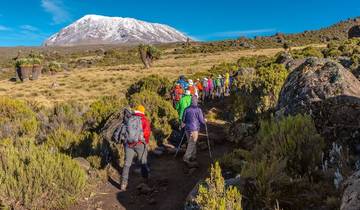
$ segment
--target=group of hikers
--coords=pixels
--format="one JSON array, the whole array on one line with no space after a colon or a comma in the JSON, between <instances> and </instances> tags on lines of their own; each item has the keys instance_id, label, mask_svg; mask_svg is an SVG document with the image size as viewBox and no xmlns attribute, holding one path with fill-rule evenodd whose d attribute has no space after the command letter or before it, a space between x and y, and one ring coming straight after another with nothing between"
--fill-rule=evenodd
<instances>
[{"instance_id":1,"label":"group of hikers","mask_svg":"<svg viewBox=\"0 0 360 210\"><path fill-rule=\"evenodd\" d=\"M172 101L175 107L182 101L180 101L184 95L187 95L187 92L199 99L204 103L216 99L222 99L226 96L229 96L231 87L234 80L232 76L228 73L223 74L225 75L220 75L216 76L212 75L203 78L202 80L196 79L195 83L192 79L186 80L185 76L180 76L180 77L175 86L171 92Z\"/></svg>"},{"instance_id":2,"label":"group of hikers","mask_svg":"<svg viewBox=\"0 0 360 210\"><path fill-rule=\"evenodd\" d=\"M196 158L196 145L201 127L206 127L206 120L199 105L199 100L205 103L216 98L220 99L230 94L231 78L228 72L224 76L220 75L215 78L211 76L204 78L201 82L198 78L195 83L191 79L187 80L184 76L180 76L172 91L172 96L173 104L177 111L179 116L180 131L182 138L176 145L180 150L183 140L186 135L187 145L183 160L188 167L193 167L197 165ZM147 183L149 175L149 169L147 161L149 140L151 135L151 124L149 120L146 116L146 111L144 105L138 105L133 110L125 109L123 115L123 120L119 127L114 132L113 138L115 142L124 144L125 154L125 163L123 168L120 187L122 191L126 191L128 185L129 171L135 155L140 163L142 176Z\"/></svg>"}]
</instances>

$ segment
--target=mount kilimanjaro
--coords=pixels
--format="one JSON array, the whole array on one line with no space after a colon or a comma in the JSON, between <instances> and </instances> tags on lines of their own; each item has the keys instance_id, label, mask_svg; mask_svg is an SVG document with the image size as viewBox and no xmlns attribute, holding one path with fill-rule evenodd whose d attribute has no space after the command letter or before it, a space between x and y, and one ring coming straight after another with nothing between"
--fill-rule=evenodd
<instances>
[{"instance_id":1,"label":"mount kilimanjaro","mask_svg":"<svg viewBox=\"0 0 360 210\"><path fill-rule=\"evenodd\" d=\"M83 45L106 44L135 44L144 43L148 44L153 43L162 43L185 42L188 38L187 36L175 29L167 25L155 23L151 23L131 18L111 17L96 15L86 15L70 25L64 28L59 32L53 35L42 44L45 46L70 46Z\"/></svg>"}]
</instances>

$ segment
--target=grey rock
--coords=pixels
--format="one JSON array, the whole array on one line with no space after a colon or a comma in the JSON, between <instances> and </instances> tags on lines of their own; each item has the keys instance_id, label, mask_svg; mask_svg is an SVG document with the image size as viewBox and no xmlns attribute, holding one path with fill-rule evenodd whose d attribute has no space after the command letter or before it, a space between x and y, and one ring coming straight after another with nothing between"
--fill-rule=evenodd
<instances>
[{"instance_id":1,"label":"grey rock","mask_svg":"<svg viewBox=\"0 0 360 210\"><path fill-rule=\"evenodd\" d=\"M310 114L313 118L318 131L330 142L339 141L348 145L352 148L359 143L360 121L360 83L354 75L338 63L327 59L309 58L304 61L300 66L290 73L281 91L276 111L277 116L285 115Z\"/></svg>"},{"instance_id":2,"label":"grey rock","mask_svg":"<svg viewBox=\"0 0 360 210\"><path fill-rule=\"evenodd\" d=\"M351 27L348 32L348 37L349 39L354 38L359 38L360 36L360 25L356 25L356 26Z\"/></svg>"},{"instance_id":3,"label":"grey rock","mask_svg":"<svg viewBox=\"0 0 360 210\"><path fill-rule=\"evenodd\" d=\"M282 52L277 58L276 63L281 64L287 65L290 62L294 60L295 59L293 59L291 54L287 52Z\"/></svg>"},{"instance_id":4,"label":"grey rock","mask_svg":"<svg viewBox=\"0 0 360 210\"><path fill-rule=\"evenodd\" d=\"M85 159L81 157L77 157L77 158L72 159L79 164L78 165L84 170L87 171L89 171L89 170L91 166L89 162Z\"/></svg>"},{"instance_id":5,"label":"grey rock","mask_svg":"<svg viewBox=\"0 0 360 210\"><path fill-rule=\"evenodd\" d=\"M232 142L235 142L242 145L243 147L247 149L251 149L255 142L255 141L252 137L257 131L257 126L253 124L249 123L236 122L232 124L232 125L229 129L229 133L228 140Z\"/></svg>"},{"instance_id":6,"label":"grey rock","mask_svg":"<svg viewBox=\"0 0 360 210\"><path fill-rule=\"evenodd\" d=\"M357 171L344 182L343 185L344 192L342 197L342 201L341 205L340 210L359 210L360 208L360 171Z\"/></svg>"}]
</instances>

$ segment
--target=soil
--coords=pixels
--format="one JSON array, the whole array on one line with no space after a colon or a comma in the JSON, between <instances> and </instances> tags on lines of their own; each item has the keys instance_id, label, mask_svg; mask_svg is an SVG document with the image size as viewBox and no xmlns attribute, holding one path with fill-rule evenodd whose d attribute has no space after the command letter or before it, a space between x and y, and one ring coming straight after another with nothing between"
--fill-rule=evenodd
<instances>
[{"instance_id":1,"label":"soil","mask_svg":"<svg viewBox=\"0 0 360 210\"><path fill-rule=\"evenodd\" d=\"M134 165L131 168L128 190L125 192L120 192L119 180L120 180L119 172L114 175L105 183L98 188L91 198L81 201L76 205L70 208L70 210L88 209L89 210L111 210L116 209L139 210L177 210L184 209L184 204L187 196L199 180L206 178L209 174L209 167L211 163L207 147L202 149L198 146L197 162L199 163L199 167L195 169L190 169L183 163L182 158L184 152L179 152L178 156L174 159L174 154L165 154L158 156L151 154L149 156L149 165L151 170L148 185L150 189L139 190L138 187L144 181ZM208 123L208 127L213 159L221 157L231 150L231 144L225 142L226 135L223 124L215 123ZM203 130L200 135L198 144L206 144L207 139Z\"/></svg>"}]
</instances>

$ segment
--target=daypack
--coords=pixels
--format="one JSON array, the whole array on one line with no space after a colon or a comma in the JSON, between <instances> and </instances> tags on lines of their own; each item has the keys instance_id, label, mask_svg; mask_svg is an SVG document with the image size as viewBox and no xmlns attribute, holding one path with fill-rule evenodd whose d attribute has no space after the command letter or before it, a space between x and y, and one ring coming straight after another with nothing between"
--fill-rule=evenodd
<instances>
[{"instance_id":1,"label":"daypack","mask_svg":"<svg viewBox=\"0 0 360 210\"><path fill-rule=\"evenodd\" d=\"M121 124L115 131L114 134L114 139L116 143L126 143L130 144L135 143L140 141L145 143L145 140L143 132L141 117L133 114L130 116L124 116L123 122Z\"/></svg>"}]
</instances>

